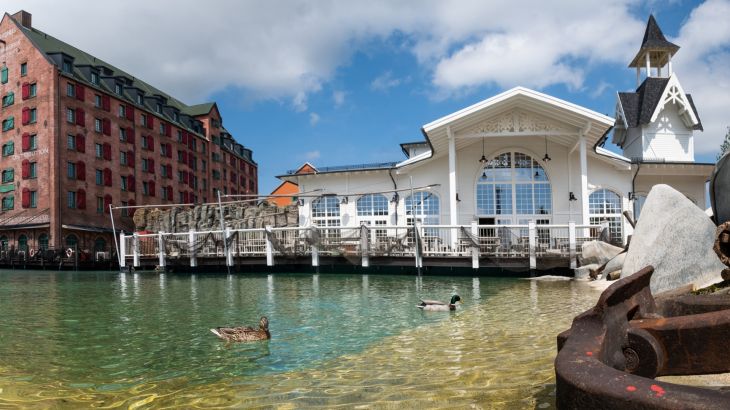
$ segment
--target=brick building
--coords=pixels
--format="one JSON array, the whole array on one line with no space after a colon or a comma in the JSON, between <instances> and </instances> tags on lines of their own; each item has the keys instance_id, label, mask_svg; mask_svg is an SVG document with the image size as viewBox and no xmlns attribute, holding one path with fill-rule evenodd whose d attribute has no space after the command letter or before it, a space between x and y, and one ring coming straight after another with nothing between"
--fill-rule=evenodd
<instances>
[{"instance_id":1,"label":"brick building","mask_svg":"<svg viewBox=\"0 0 730 410\"><path fill-rule=\"evenodd\" d=\"M252 151L237 143L226 129L216 104L210 103L189 106L118 68L34 28L29 13L21 11L13 15L5 14L0 23L0 93L2 97L0 145L2 145L0 193L0 248L29 250L47 247L77 247L89 255L113 247L109 205L131 205L208 202L216 199L216 190L232 194L257 194L257 164L252 160ZM131 212L115 216L116 226L129 232L133 227Z\"/></svg>"}]
</instances>

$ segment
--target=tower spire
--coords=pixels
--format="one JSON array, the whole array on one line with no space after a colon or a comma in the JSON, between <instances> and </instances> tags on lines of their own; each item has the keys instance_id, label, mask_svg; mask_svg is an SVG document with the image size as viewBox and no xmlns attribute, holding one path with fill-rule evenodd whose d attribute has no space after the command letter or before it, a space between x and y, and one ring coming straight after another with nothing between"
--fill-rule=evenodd
<instances>
[{"instance_id":1,"label":"tower spire","mask_svg":"<svg viewBox=\"0 0 730 410\"><path fill-rule=\"evenodd\" d=\"M641 69L645 67L646 73L646 77L662 77L662 68L667 65L667 76L671 76L672 72L671 61L672 56L681 48L675 44L668 41L657 23L653 15L650 15L647 24L644 36L639 50L634 58L628 66L637 69L637 86L641 78ZM651 69L656 69L654 74Z\"/></svg>"}]
</instances>

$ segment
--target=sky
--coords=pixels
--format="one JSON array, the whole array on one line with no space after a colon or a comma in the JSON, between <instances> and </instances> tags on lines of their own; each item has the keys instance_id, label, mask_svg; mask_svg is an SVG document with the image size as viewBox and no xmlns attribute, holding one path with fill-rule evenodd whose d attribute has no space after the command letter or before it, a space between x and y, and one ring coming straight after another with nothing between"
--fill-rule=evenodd
<instances>
[{"instance_id":1,"label":"sky","mask_svg":"<svg viewBox=\"0 0 730 410\"><path fill-rule=\"evenodd\" d=\"M730 121L730 0L689 1L579 0L568 1L430 0L305 1L295 0L206 0L104 1L2 0L7 13L24 9L33 15L33 26L115 65L191 105L214 100L223 114L225 128L252 151L259 168L259 192L268 193L281 182L274 177L307 162L319 167L404 160L398 143L424 140L420 130L424 124L516 86L531 88L614 117L617 92L636 89L635 71L626 67L640 47L649 13L653 13L668 40L682 47L673 59L674 70L686 92L692 94L705 130L695 135L696 161L713 163Z\"/></svg>"}]
</instances>

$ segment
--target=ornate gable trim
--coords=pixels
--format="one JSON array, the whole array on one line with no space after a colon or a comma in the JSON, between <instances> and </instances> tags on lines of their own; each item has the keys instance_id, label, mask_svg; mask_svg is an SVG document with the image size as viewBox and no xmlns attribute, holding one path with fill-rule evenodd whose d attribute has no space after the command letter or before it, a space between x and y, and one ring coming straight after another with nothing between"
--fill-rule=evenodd
<instances>
[{"instance_id":1,"label":"ornate gable trim","mask_svg":"<svg viewBox=\"0 0 730 410\"><path fill-rule=\"evenodd\" d=\"M699 121L694 113L694 111L676 75L677 74L672 74L654 111L650 120L652 123L656 121L660 112L669 104L676 104L678 107L678 113L687 127L691 129L695 126L699 124Z\"/></svg>"},{"instance_id":2,"label":"ornate gable trim","mask_svg":"<svg viewBox=\"0 0 730 410\"><path fill-rule=\"evenodd\" d=\"M471 135L520 134L527 135L534 134L540 135L547 134L576 134L577 130L555 120L529 112L518 109L487 119L469 127L458 133L461 134Z\"/></svg>"}]
</instances>

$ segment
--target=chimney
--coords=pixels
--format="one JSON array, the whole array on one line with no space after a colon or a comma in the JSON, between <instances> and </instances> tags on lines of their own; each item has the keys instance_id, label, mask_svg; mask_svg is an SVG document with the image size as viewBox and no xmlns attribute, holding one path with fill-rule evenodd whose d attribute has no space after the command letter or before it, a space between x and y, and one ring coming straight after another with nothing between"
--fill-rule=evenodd
<instances>
[{"instance_id":1,"label":"chimney","mask_svg":"<svg viewBox=\"0 0 730 410\"><path fill-rule=\"evenodd\" d=\"M11 16L17 21L17 22L23 26L28 29L32 29L32 14L27 12L23 10L22 10Z\"/></svg>"}]
</instances>

